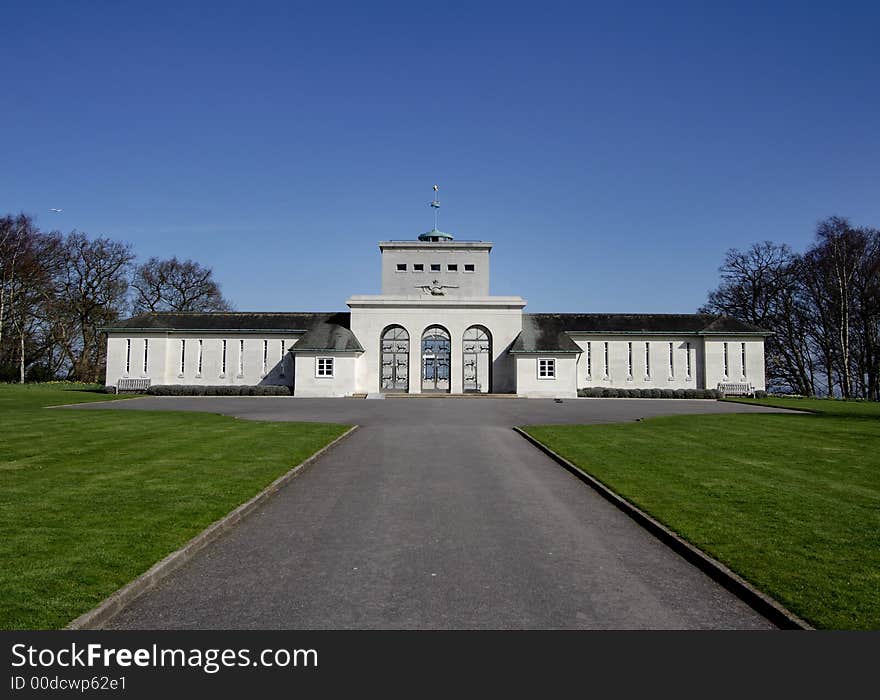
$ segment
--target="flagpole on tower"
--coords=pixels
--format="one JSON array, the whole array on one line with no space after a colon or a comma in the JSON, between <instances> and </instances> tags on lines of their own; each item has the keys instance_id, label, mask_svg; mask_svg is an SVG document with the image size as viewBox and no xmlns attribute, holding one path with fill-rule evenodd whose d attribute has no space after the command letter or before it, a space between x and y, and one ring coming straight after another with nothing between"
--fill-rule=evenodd
<instances>
[{"instance_id":1,"label":"flagpole on tower","mask_svg":"<svg viewBox=\"0 0 880 700\"><path fill-rule=\"evenodd\" d=\"M440 204L438 192L440 187L435 183L433 186L434 197L430 205L432 207L434 216L434 223L433 228L435 231L438 230L439 213Z\"/></svg>"}]
</instances>

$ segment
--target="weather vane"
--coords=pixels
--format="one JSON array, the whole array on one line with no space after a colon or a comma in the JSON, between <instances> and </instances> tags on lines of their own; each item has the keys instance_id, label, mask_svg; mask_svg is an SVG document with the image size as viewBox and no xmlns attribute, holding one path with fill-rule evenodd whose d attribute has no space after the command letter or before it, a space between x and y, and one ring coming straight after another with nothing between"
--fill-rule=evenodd
<instances>
[{"instance_id":1,"label":"weather vane","mask_svg":"<svg viewBox=\"0 0 880 700\"><path fill-rule=\"evenodd\" d=\"M440 203L439 198L439 186L436 184L433 185L434 199L431 201L430 205L433 210L434 218L434 222L433 229L438 231L438 224Z\"/></svg>"}]
</instances>

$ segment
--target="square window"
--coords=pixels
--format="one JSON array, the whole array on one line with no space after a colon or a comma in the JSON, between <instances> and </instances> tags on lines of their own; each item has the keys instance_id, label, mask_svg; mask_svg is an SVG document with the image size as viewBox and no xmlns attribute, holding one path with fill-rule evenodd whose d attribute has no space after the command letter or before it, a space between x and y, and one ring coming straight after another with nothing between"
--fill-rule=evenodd
<instances>
[{"instance_id":1,"label":"square window","mask_svg":"<svg viewBox=\"0 0 880 700\"><path fill-rule=\"evenodd\" d=\"M398 272L405 272L407 268L406 264L404 263L401 263L397 264L396 268Z\"/></svg>"},{"instance_id":2,"label":"square window","mask_svg":"<svg viewBox=\"0 0 880 700\"><path fill-rule=\"evenodd\" d=\"M413 267L413 271L418 272L423 272L424 270L424 265L422 264L414 264Z\"/></svg>"},{"instance_id":3,"label":"square window","mask_svg":"<svg viewBox=\"0 0 880 700\"><path fill-rule=\"evenodd\" d=\"M330 357L318 357L316 360L316 377L333 377L334 367L334 358Z\"/></svg>"},{"instance_id":4,"label":"square window","mask_svg":"<svg viewBox=\"0 0 880 700\"><path fill-rule=\"evenodd\" d=\"M555 379L556 375L556 360L553 358L543 358L538 360L538 379Z\"/></svg>"},{"instance_id":5,"label":"square window","mask_svg":"<svg viewBox=\"0 0 880 700\"><path fill-rule=\"evenodd\" d=\"M467 272L474 272L475 268L474 264L465 264L464 267L464 271Z\"/></svg>"},{"instance_id":6,"label":"square window","mask_svg":"<svg viewBox=\"0 0 880 700\"><path fill-rule=\"evenodd\" d=\"M447 270L451 272L457 272L458 270L458 265L456 264L448 264L447 266Z\"/></svg>"},{"instance_id":7,"label":"square window","mask_svg":"<svg viewBox=\"0 0 880 700\"><path fill-rule=\"evenodd\" d=\"M441 271L441 265L439 264L431 264L430 268L432 272L437 272Z\"/></svg>"}]
</instances>

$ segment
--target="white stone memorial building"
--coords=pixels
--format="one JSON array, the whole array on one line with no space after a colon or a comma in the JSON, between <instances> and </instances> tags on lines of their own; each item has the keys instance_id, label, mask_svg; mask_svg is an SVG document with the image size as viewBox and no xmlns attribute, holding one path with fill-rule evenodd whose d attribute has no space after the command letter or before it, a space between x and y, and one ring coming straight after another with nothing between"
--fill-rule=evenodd
<instances>
[{"instance_id":1,"label":"white stone memorial building","mask_svg":"<svg viewBox=\"0 0 880 700\"><path fill-rule=\"evenodd\" d=\"M504 393L530 397L575 397L579 388L708 389L730 384L746 385L752 390L765 390L764 340L768 332L733 319L705 314L641 314L607 313L578 314L524 313L525 298L490 295L490 241L459 241L435 228L412 241L380 241L382 286L380 295L353 295L346 301L349 311L333 313L148 313L129 318L107 329L107 386L154 385L287 385L297 397L341 397L363 394L422 393Z\"/></svg>"}]
</instances>

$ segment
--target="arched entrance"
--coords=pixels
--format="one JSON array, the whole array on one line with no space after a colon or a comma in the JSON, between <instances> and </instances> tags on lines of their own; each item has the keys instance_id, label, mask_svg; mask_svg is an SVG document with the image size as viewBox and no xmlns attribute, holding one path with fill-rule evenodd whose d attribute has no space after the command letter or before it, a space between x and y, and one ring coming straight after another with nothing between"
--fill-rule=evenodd
<instances>
[{"instance_id":1,"label":"arched entrance","mask_svg":"<svg viewBox=\"0 0 880 700\"><path fill-rule=\"evenodd\" d=\"M433 326L426 329L422 336L422 393L435 392L450 393L451 341L448 331L439 326Z\"/></svg>"},{"instance_id":2,"label":"arched entrance","mask_svg":"<svg viewBox=\"0 0 880 700\"><path fill-rule=\"evenodd\" d=\"M406 330L399 326L390 326L383 332L380 343L380 391L385 392L409 392L408 372L409 368L409 336Z\"/></svg>"},{"instance_id":3,"label":"arched entrance","mask_svg":"<svg viewBox=\"0 0 880 700\"><path fill-rule=\"evenodd\" d=\"M472 326L466 330L463 336L462 356L463 388L464 393L489 393L491 389L491 338L488 330L480 326Z\"/></svg>"}]
</instances>

